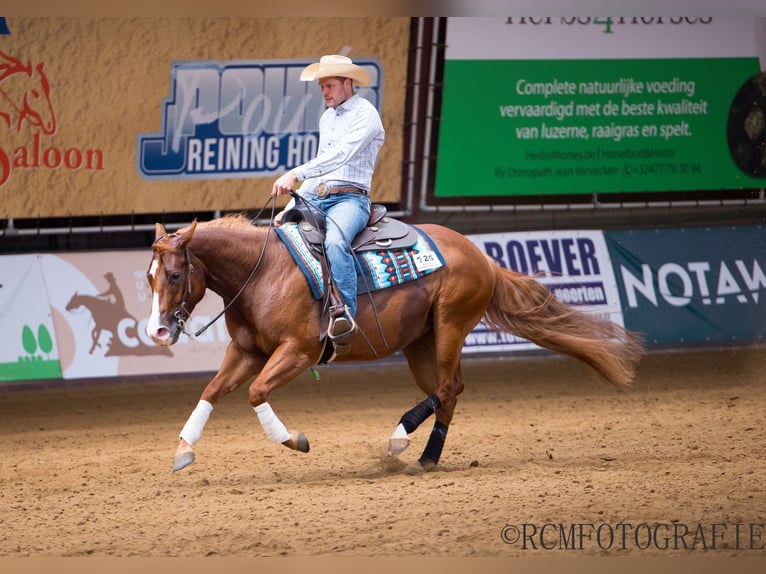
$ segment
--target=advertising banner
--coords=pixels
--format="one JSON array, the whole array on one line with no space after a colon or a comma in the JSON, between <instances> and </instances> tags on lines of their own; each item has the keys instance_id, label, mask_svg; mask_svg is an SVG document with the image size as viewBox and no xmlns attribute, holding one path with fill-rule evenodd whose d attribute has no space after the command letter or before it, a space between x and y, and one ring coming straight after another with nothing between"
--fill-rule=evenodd
<instances>
[{"instance_id":1,"label":"advertising banner","mask_svg":"<svg viewBox=\"0 0 766 574\"><path fill-rule=\"evenodd\" d=\"M479 197L739 189L763 187L766 176L766 164L756 150L766 136L763 119L766 108L766 64L766 19L661 17L657 18L507 18L450 18L448 22L434 197L439 199Z\"/></svg>"},{"instance_id":2,"label":"advertising banner","mask_svg":"<svg viewBox=\"0 0 766 574\"><path fill-rule=\"evenodd\" d=\"M42 271L40 255L17 255L0 257L0 329L2 344L0 344L0 381L28 380L61 378L61 369L59 361L59 350L55 336L52 313L48 303L47 291Z\"/></svg>"},{"instance_id":3,"label":"advertising banner","mask_svg":"<svg viewBox=\"0 0 766 574\"><path fill-rule=\"evenodd\" d=\"M649 344L668 345L687 345L717 343L728 344L748 344L764 340L766 336L766 226L738 227L694 228L604 232L617 278L625 325L630 329L645 333Z\"/></svg>"},{"instance_id":4,"label":"advertising banner","mask_svg":"<svg viewBox=\"0 0 766 574\"><path fill-rule=\"evenodd\" d=\"M500 266L532 276L548 287L559 300L587 313L596 314L644 335L649 346L662 348L763 344L766 334L766 226L742 226L620 231L570 230L497 233L470 235L469 239ZM157 347L144 333L152 303L146 273L150 260L150 250L130 250L117 252L66 253L0 256L0 381L99 378L145 375L213 372L218 369L230 340L222 317L197 338L190 335L204 326L223 309L221 298L209 291L196 308L180 340L171 347ZM538 346L507 333L494 332L481 323L465 338L464 353L538 351Z\"/></svg>"},{"instance_id":5,"label":"advertising banner","mask_svg":"<svg viewBox=\"0 0 766 574\"><path fill-rule=\"evenodd\" d=\"M229 338L223 317L197 338L189 335L207 324L224 307L221 298L209 291L198 306L177 343L171 347L157 347L144 332L152 303L146 272L151 256L149 250L135 251L18 255L0 256L0 330L3 334L0 349L0 381L55 379L74 379L216 371L222 361Z\"/></svg>"},{"instance_id":6,"label":"advertising banner","mask_svg":"<svg viewBox=\"0 0 766 574\"><path fill-rule=\"evenodd\" d=\"M216 371L221 361L229 338L222 318L196 340L183 333L177 343L170 347L157 347L145 333L151 306L151 295L146 273L151 257L150 250L117 252L75 253L42 256L42 265L50 308L53 315L63 378L111 377L124 375ZM217 295L208 292L196 309L186 329L190 334L203 326L222 309L223 303Z\"/></svg>"},{"instance_id":7,"label":"advertising banner","mask_svg":"<svg viewBox=\"0 0 766 574\"><path fill-rule=\"evenodd\" d=\"M94 216L175 212L259 209L267 203L274 179L315 152L318 115L325 105L314 82L300 82L299 71L325 54L342 53L361 63L370 73L374 84L359 93L378 106L386 133L373 180L373 197L380 202L399 202L400 191L410 18L183 18L5 17L0 32L0 218Z\"/></svg>"},{"instance_id":8,"label":"advertising banner","mask_svg":"<svg viewBox=\"0 0 766 574\"><path fill-rule=\"evenodd\" d=\"M622 325L623 321L621 312L619 296L610 257L601 231L576 231L549 231L482 234L467 236L473 243L503 267L537 277L540 282L547 286L560 301L572 305L585 312L597 314ZM464 352L469 353L493 351L514 351L540 349L536 345L512 335L490 330L480 323L466 338Z\"/></svg>"},{"instance_id":9,"label":"advertising banner","mask_svg":"<svg viewBox=\"0 0 766 574\"><path fill-rule=\"evenodd\" d=\"M299 81L300 72L313 60L270 61L249 60L223 63L204 61L177 62L173 64L168 97L163 104L161 133L138 135L137 168L142 177L149 180L169 180L275 176L310 160L316 155L319 147L318 121L326 108L319 83ZM371 102L379 111L382 98L382 68L377 60L356 59L355 63L365 69L372 79L371 86L357 89L357 93Z\"/></svg>"}]
</instances>

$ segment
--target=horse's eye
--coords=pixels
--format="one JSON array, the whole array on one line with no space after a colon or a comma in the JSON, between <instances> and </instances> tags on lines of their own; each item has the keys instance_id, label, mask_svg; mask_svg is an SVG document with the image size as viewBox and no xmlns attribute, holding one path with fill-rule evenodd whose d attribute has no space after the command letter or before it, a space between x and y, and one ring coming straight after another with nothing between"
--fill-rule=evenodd
<instances>
[{"instance_id":1,"label":"horse's eye","mask_svg":"<svg viewBox=\"0 0 766 574\"><path fill-rule=\"evenodd\" d=\"M168 276L169 281L174 282L175 282L179 281L181 277L181 273L179 272L170 272Z\"/></svg>"}]
</instances>

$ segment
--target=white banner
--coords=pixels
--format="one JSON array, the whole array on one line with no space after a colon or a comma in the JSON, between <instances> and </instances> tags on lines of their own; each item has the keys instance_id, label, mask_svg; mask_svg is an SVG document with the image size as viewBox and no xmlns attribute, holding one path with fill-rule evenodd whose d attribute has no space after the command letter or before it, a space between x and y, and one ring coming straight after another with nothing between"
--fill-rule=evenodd
<instances>
[{"instance_id":1,"label":"white banner","mask_svg":"<svg viewBox=\"0 0 766 574\"><path fill-rule=\"evenodd\" d=\"M0 329L4 341L0 349L0 381L61 378L70 379L217 371L229 340L223 317L197 339L182 334L177 344L166 348L156 346L144 333L152 302L146 272L152 255L148 250L132 251L0 256ZM470 235L470 240L504 267L537 276L561 300L589 313L597 313L623 325L618 292L609 256L602 233L598 231L541 231L537 232ZM480 324L466 339L464 351L468 353L518 351L538 348L527 341L508 334L490 331ZM209 291L195 310L187 329L192 333L204 325L221 310L223 303L217 295Z\"/></svg>"},{"instance_id":2,"label":"white banner","mask_svg":"<svg viewBox=\"0 0 766 574\"><path fill-rule=\"evenodd\" d=\"M152 257L149 249L139 251L76 253L43 256L43 269L61 351L61 365L64 379L144 374L209 371L217 370L229 339L222 319L196 340L182 334L177 344L171 347L158 347L146 336L145 327L150 312L151 296L145 273ZM187 327L190 333L201 327L221 310L222 303L219 297L209 292L197 307Z\"/></svg>"},{"instance_id":3,"label":"white banner","mask_svg":"<svg viewBox=\"0 0 766 574\"><path fill-rule=\"evenodd\" d=\"M182 333L176 345L166 348L156 346L145 333L151 304L146 272L152 253L148 249L139 251L21 255L0 256L0 331L2 338L0 349L0 381L91 378L216 371L222 361L229 338L223 317L196 339ZM193 333L217 315L224 305L218 296L209 291L199 304L187 326L188 332Z\"/></svg>"},{"instance_id":4,"label":"white banner","mask_svg":"<svg viewBox=\"0 0 766 574\"><path fill-rule=\"evenodd\" d=\"M587 231L541 231L485 234L467 236L473 243L503 267L534 276L551 290L558 299L584 312L597 314L620 325L624 325L618 289L605 239L601 231ZM536 345L510 334L491 331L481 323L468 335L463 349L465 353L515 351L539 349Z\"/></svg>"},{"instance_id":5,"label":"white banner","mask_svg":"<svg viewBox=\"0 0 766 574\"><path fill-rule=\"evenodd\" d=\"M59 352L54 333L52 314L47 301L47 295L40 262L40 255L12 255L0 257L0 331L2 344L0 344L0 381L44 379L60 377Z\"/></svg>"}]
</instances>

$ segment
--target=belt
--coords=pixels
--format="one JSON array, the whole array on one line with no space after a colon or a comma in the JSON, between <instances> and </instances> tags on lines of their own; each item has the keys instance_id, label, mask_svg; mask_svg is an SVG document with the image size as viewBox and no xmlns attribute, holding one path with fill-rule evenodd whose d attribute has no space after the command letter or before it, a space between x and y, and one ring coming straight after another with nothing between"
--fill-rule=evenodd
<instances>
[{"instance_id":1,"label":"belt","mask_svg":"<svg viewBox=\"0 0 766 574\"><path fill-rule=\"evenodd\" d=\"M357 193L367 195L365 190L358 187L349 185L331 186L325 183L320 183L317 189L317 197L324 198L329 195L333 195L343 193Z\"/></svg>"}]
</instances>

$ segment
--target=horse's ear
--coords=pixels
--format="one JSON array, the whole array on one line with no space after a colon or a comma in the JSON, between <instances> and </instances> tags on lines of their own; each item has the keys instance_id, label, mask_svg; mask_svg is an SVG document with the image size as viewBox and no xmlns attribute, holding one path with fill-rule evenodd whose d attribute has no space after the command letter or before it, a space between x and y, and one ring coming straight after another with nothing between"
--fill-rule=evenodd
<instances>
[{"instance_id":1,"label":"horse's ear","mask_svg":"<svg viewBox=\"0 0 766 574\"><path fill-rule=\"evenodd\" d=\"M155 241L161 237L167 234L165 227L160 223L156 223L155 226Z\"/></svg>"},{"instance_id":2,"label":"horse's ear","mask_svg":"<svg viewBox=\"0 0 766 574\"><path fill-rule=\"evenodd\" d=\"M196 218L191 224L187 230L183 233L181 237L183 246L187 246L190 242L193 236L196 229L197 222Z\"/></svg>"}]
</instances>

